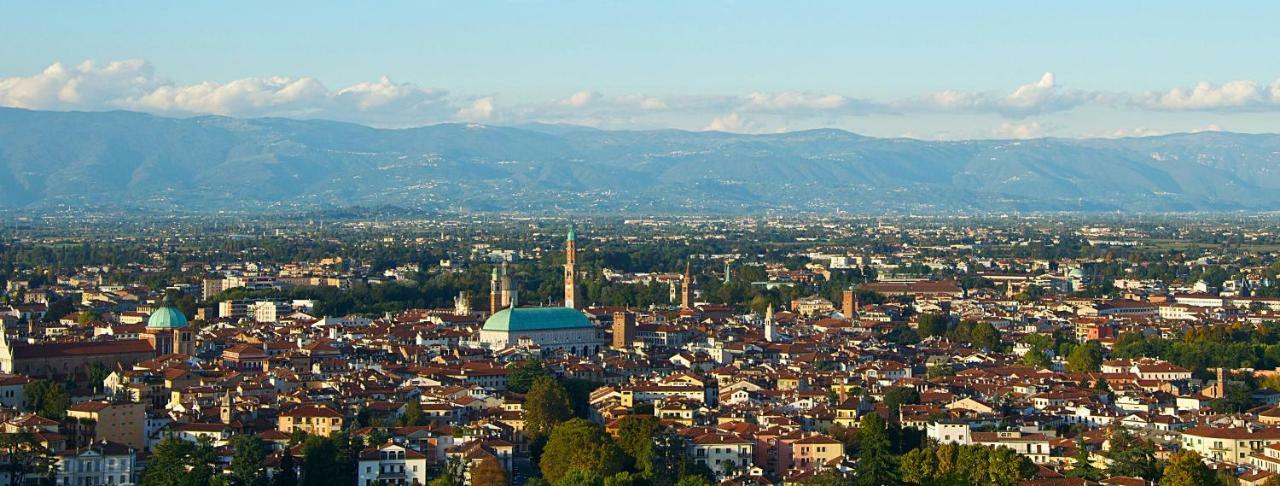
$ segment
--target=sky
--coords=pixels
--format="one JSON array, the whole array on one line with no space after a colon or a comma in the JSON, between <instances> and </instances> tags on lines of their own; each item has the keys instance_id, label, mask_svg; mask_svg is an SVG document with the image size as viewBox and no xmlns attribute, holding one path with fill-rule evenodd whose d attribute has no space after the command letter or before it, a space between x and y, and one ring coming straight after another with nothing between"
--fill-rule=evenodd
<instances>
[{"instance_id":1,"label":"sky","mask_svg":"<svg viewBox=\"0 0 1280 486\"><path fill-rule=\"evenodd\" d=\"M413 2L174 1L26 2L0 0L0 106L47 110L131 110L178 117L208 114L339 120L391 128L453 122L493 124L564 123L611 129L670 128L762 133L831 127L873 136L933 139L1142 136L1209 130L1280 132L1280 2L911 1L527 1Z\"/></svg>"}]
</instances>

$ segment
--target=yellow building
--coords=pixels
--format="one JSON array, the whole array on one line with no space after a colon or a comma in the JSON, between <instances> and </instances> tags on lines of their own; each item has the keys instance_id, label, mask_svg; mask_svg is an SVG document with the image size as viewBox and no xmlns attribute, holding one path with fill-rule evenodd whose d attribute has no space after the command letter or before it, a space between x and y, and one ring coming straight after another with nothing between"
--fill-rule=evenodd
<instances>
[{"instance_id":1,"label":"yellow building","mask_svg":"<svg viewBox=\"0 0 1280 486\"><path fill-rule=\"evenodd\" d=\"M312 435L322 436L326 437L342 430L344 423L344 415L326 406L320 405L305 405L293 409L280 415L277 429L281 432L290 434L299 431Z\"/></svg>"},{"instance_id":2,"label":"yellow building","mask_svg":"<svg viewBox=\"0 0 1280 486\"><path fill-rule=\"evenodd\" d=\"M87 428L92 428L94 441L108 441L126 445L141 451L145 445L145 428L146 416L144 403L127 402L86 401L71 406L67 412L67 418L79 420Z\"/></svg>"}]
</instances>

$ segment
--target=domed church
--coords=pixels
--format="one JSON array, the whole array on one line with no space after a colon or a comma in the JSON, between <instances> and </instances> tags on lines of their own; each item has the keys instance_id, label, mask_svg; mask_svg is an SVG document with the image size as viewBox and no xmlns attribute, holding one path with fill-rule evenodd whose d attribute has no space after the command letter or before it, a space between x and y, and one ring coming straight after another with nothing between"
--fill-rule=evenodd
<instances>
[{"instance_id":1,"label":"domed church","mask_svg":"<svg viewBox=\"0 0 1280 486\"><path fill-rule=\"evenodd\" d=\"M591 355L599 352L604 342L600 334L583 312L577 309L576 267L574 233L572 226L569 230L566 247L565 284L565 307L518 307L514 291L504 287L500 292L497 286L503 285L498 277L493 278L491 293L491 308L497 308L499 303L511 306L495 312L486 320L479 334L480 343L492 349L502 349L522 344L538 346L544 353L562 350L579 355ZM509 302L501 302L497 296L509 293Z\"/></svg>"},{"instance_id":2,"label":"domed church","mask_svg":"<svg viewBox=\"0 0 1280 486\"><path fill-rule=\"evenodd\" d=\"M150 315L142 338L151 342L153 347L159 355L172 354L176 353L181 354L192 355L194 350L193 333L186 318L181 311L169 306L163 306L158 308Z\"/></svg>"},{"instance_id":3,"label":"domed church","mask_svg":"<svg viewBox=\"0 0 1280 486\"><path fill-rule=\"evenodd\" d=\"M601 345L597 330L582 312L575 309L564 307L514 307L502 310L487 319L480 332L480 341L492 349L501 349L517 345L523 341L540 347L544 352L562 350L579 355L590 355L599 352Z\"/></svg>"}]
</instances>

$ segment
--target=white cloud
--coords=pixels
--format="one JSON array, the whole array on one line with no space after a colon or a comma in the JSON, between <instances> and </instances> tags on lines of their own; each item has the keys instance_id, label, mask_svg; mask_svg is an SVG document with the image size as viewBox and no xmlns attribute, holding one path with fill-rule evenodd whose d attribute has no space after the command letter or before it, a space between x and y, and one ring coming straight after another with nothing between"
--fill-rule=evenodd
<instances>
[{"instance_id":1,"label":"white cloud","mask_svg":"<svg viewBox=\"0 0 1280 486\"><path fill-rule=\"evenodd\" d=\"M965 114L967 122L955 129L972 136L994 135L1023 138L1044 131L1033 118L1087 105L1140 112L1195 111L1252 112L1280 111L1280 80L1267 84L1246 79L1219 84L1204 82L1185 88L1129 93L1079 90L1062 87L1053 71L1005 92L944 90L918 97L874 100L840 93L807 91L755 91L745 95L622 94L609 96L589 88L537 103L496 104L497 94L459 94L384 78L331 89L314 77L270 76L181 84L164 78L145 60L127 60L102 63L88 61L75 65L55 63L32 75L0 78L0 106L50 110L135 110L168 115L214 114L243 117L272 116L331 119L380 126L410 126L452 121L573 123L608 128L649 128L676 127L753 132L791 127L850 126L853 115L911 115L913 120L934 117L934 123L957 124L952 114ZM927 129L898 122L890 133L949 130L940 125ZM1150 134L1141 128L1129 132L1099 133L1095 136L1130 136ZM1012 121L995 129L985 130L1002 119ZM978 121L986 117L998 117L993 122Z\"/></svg>"},{"instance_id":2,"label":"white cloud","mask_svg":"<svg viewBox=\"0 0 1280 486\"><path fill-rule=\"evenodd\" d=\"M121 97L143 95L160 85L151 66L143 60L126 60L113 62L100 66L90 60L69 68L61 63L54 63L38 74L25 77L13 77L0 79L0 106L6 106L31 109L78 109L97 110L118 108L112 103Z\"/></svg>"},{"instance_id":3,"label":"white cloud","mask_svg":"<svg viewBox=\"0 0 1280 486\"><path fill-rule=\"evenodd\" d=\"M1169 134L1169 132L1161 130L1152 129L1144 127L1127 128L1118 129L1096 135L1095 136L1102 138L1132 138L1158 136Z\"/></svg>"},{"instance_id":4,"label":"white cloud","mask_svg":"<svg viewBox=\"0 0 1280 486\"><path fill-rule=\"evenodd\" d=\"M1019 86L1006 96L993 93L953 90L946 90L930 94L920 98L906 99L895 104L904 110L947 111L993 113L1015 118L1020 118L1036 114L1069 110L1085 104L1104 101L1109 97L1105 94L1080 90L1064 89L1057 84L1055 73L1045 72L1037 81Z\"/></svg>"},{"instance_id":5,"label":"white cloud","mask_svg":"<svg viewBox=\"0 0 1280 486\"><path fill-rule=\"evenodd\" d=\"M486 96L474 100L468 105L461 108L455 113L454 118L467 121L483 121L493 119L495 109L494 104L494 97L490 96Z\"/></svg>"},{"instance_id":6,"label":"white cloud","mask_svg":"<svg viewBox=\"0 0 1280 486\"><path fill-rule=\"evenodd\" d=\"M850 104L852 100L841 95L819 94L800 92L758 93L748 95L746 108L781 111L800 109L807 110L830 110L842 108Z\"/></svg>"},{"instance_id":7,"label":"white cloud","mask_svg":"<svg viewBox=\"0 0 1280 486\"><path fill-rule=\"evenodd\" d=\"M459 108L452 106L447 91L423 88L411 83L394 83L384 77L376 82L357 83L332 92L314 77L261 77L237 79L223 83L210 81L187 85L177 84L158 77L150 64L141 60L124 60L101 65L88 60L72 68L56 62L38 74L0 79L0 106L52 110L100 110L123 109L173 115L212 114L249 117L262 116L283 116L325 118L374 124L399 126L432 123L447 120Z\"/></svg>"},{"instance_id":8,"label":"white cloud","mask_svg":"<svg viewBox=\"0 0 1280 486\"><path fill-rule=\"evenodd\" d=\"M703 129L709 131L718 131L738 133L748 133L757 131L762 127L757 123L743 117L737 112L733 112L726 115L715 118Z\"/></svg>"},{"instance_id":9,"label":"white cloud","mask_svg":"<svg viewBox=\"0 0 1280 486\"><path fill-rule=\"evenodd\" d=\"M1033 121L1032 122L1020 123L1004 122L992 132L992 135L1002 138L1024 139L1037 138L1043 136L1044 128L1039 122Z\"/></svg>"},{"instance_id":10,"label":"white cloud","mask_svg":"<svg viewBox=\"0 0 1280 486\"><path fill-rule=\"evenodd\" d=\"M1269 87L1252 80L1235 80L1219 85L1204 80L1189 88L1178 87L1165 91L1149 91L1136 95L1133 99L1133 103L1140 107L1154 110L1187 111L1274 110L1280 109L1280 81L1273 82Z\"/></svg>"},{"instance_id":11,"label":"white cloud","mask_svg":"<svg viewBox=\"0 0 1280 486\"><path fill-rule=\"evenodd\" d=\"M318 112L328 96L328 91L319 81L312 78L296 78L274 77L270 78L248 78L236 80L223 84L208 82L186 86L162 85L142 95L117 98L111 101L113 105L123 108L150 112L184 114L206 113L233 116L304 115Z\"/></svg>"},{"instance_id":12,"label":"white cloud","mask_svg":"<svg viewBox=\"0 0 1280 486\"><path fill-rule=\"evenodd\" d=\"M600 94L594 91L584 90L573 94L567 98L561 100L557 103L564 106L578 108L585 107L600 97Z\"/></svg>"}]
</instances>

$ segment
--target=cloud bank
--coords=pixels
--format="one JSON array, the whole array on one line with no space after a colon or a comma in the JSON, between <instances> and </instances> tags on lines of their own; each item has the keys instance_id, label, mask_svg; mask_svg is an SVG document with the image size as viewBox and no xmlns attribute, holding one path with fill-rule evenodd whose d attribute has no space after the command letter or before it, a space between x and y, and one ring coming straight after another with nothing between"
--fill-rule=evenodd
<instances>
[{"instance_id":1,"label":"cloud bank","mask_svg":"<svg viewBox=\"0 0 1280 486\"><path fill-rule=\"evenodd\" d=\"M495 123L572 123L608 128L682 127L739 132L773 131L790 126L831 126L854 117L912 115L994 117L999 127L984 133L1015 138L1040 136L1047 126L1032 118L1089 107L1154 112L1280 112L1280 81L1235 80L1219 84L1203 81L1193 85L1132 93L1083 90L1063 86L1054 72L1044 72L1039 78L1005 91L944 90L900 99L878 100L838 93L806 91L758 91L743 95L689 95L607 94L588 88L542 102L503 103L501 94L456 94L448 90L383 78L333 89L313 77L270 76L180 85L157 74L155 67L142 59L100 63L89 60L73 66L56 62L36 74L0 78L0 106L45 110L131 110L174 116L211 114L241 117L273 116L332 119L385 127L413 126L452 121ZM1136 128L1134 134L1155 132Z\"/></svg>"}]
</instances>

